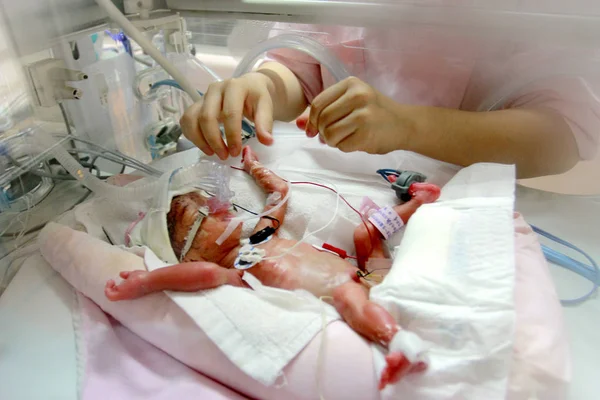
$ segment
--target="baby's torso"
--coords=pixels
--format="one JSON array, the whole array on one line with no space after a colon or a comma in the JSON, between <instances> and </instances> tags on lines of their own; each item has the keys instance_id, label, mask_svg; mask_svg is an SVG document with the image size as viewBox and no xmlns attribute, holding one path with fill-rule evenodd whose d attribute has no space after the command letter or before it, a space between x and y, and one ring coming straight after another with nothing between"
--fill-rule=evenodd
<instances>
[{"instance_id":1,"label":"baby's torso","mask_svg":"<svg viewBox=\"0 0 600 400\"><path fill-rule=\"evenodd\" d=\"M332 254L320 251L308 244L301 243L288 253L289 249L298 242L279 238L274 238L258 247L266 252L265 259L247 271L253 275L265 285L289 290L300 289L306 290L317 296L330 296L333 289L350 280L356 275L357 268L348 262ZM272 257L277 257L285 253L285 255L279 258L268 259Z\"/></svg>"}]
</instances>

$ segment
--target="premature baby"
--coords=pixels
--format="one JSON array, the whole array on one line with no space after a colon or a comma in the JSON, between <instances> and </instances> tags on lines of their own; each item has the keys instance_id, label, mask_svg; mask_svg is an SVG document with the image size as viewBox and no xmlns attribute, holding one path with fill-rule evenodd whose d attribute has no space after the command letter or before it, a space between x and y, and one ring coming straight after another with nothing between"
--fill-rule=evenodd
<instances>
[{"instance_id":1,"label":"premature baby","mask_svg":"<svg viewBox=\"0 0 600 400\"><path fill-rule=\"evenodd\" d=\"M122 272L119 276L124 280L117 285L112 279L106 283L105 294L112 301L134 299L153 292L167 290L192 292L216 287L227 284L240 287L248 287L242 279L243 271L233 267L241 248L240 241L242 230L240 225L220 246L215 243L226 229L233 214L228 208L217 210L204 218L191 245L184 246L189 230L197 220L199 210L207 205L209 200L197 192L178 196L173 199L167 221L172 248L179 258L185 246L187 251L184 255L182 263L149 272L144 271ZM275 257L289 250L297 241L279 238L276 229L270 239L256 246L264 251L266 258L247 270L265 285L289 290L304 289L318 297L331 296L334 306L349 326L370 340L388 348L394 337L401 329L390 314L381 306L369 300L369 284L362 279L359 268L348 261L330 253L321 251L306 243L301 243L283 257ZM288 185L284 180L260 164L256 156L250 148L246 147L243 152L243 168L269 196L265 210L269 210L287 195ZM355 229L354 239L359 267L363 267L368 258L385 258L383 237L371 222L365 221ZM409 373L423 371L426 367L425 362L417 360L412 362L401 352L390 352L386 358L387 365L379 382L380 389ZM440 193L438 186L425 183L416 183L411 186L411 201L395 206L394 210L405 224L420 205L436 201ZM284 223L287 203L259 221L254 229L255 234L269 227L277 228Z\"/></svg>"}]
</instances>

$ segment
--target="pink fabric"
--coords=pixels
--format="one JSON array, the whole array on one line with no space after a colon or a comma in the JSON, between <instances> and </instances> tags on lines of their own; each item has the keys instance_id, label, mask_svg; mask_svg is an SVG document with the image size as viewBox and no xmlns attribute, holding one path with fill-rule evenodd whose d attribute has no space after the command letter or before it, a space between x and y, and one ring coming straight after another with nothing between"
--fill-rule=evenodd
<instances>
[{"instance_id":1,"label":"pink fabric","mask_svg":"<svg viewBox=\"0 0 600 400\"><path fill-rule=\"evenodd\" d=\"M112 318L107 315L93 302L79 293L78 295L82 338L78 347L79 356L83 363L81 394L81 400L125 399L129 400L192 399L223 400L241 400L246 398L195 371L143 340Z\"/></svg>"},{"instance_id":2,"label":"pink fabric","mask_svg":"<svg viewBox=\"0 0 600 400\"><path fill-rule=\"evenodd\" d=\"M273 28L271 36L293 31L299 31L321 42L343 62L351 74L362 79L384 94L401 103L477 111L481 108L548 108L563 116L572 129L582 159L592 159L597 152L600 128L600 81L589 77L599 68L590 51L570 48L560 48L546 42L540 50L540 44L507 43L498 39L461 34L438 27L403 22L398 29L358 28L334 26L320 26L280 23ZM308 55L287 49L271 51L268 57L288 66L299 79L309 103L323 90L333 84L334 80L327 70ZM450 0L442 0L446 4L452 4Z\"/></svg>"},{"instance_id":3,"label":"pink fabric","mask_svg":"<svg viewBox=\"0 0 600 400\"><path fill-rule=\"evenodd\" d=\"M570 351L561 306L536 234L519 214L515 212L515 230L516 280L515 293L516 315L516 329L514 338L513 365L509 382L509 399L530 398L532 386L537 385L536 398L551 399L563 399L567 397L566 390L571 379L571 366ZM531 377L529 382L523 379L527 374Z\"/></svg>"}]
</instances>

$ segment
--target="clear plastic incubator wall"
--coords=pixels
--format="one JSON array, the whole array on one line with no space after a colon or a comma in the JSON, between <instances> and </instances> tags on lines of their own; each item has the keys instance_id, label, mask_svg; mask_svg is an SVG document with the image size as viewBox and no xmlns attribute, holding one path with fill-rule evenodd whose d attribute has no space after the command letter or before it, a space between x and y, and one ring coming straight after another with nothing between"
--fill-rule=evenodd
<instances>
[{"instance_id":1,"label":"clear plastic incubator wall","mask_svg":"<svg viewBox=\"0 0 600 400\"><path fill-rule=\"evenodd\" d=\"M70 398L94 397L80 391L81 365L72 352L78 342L72 310L75 290L42 260L38 246L38 234L46 225L94 198L103 197L110 201L134 201L156 196L156 183L167 170L208 159L183 134L179 121L187 108L199 100L213 82L241 76L267 60L283 56L302 64L310 56L319 61L325 87L353 75L401 103L483 112L523 107L559 111L573 130L580 160L569 172L516 181L514 209L532 225L556 237L539 236L559 299L583 299L562 307L572 362L570 383L565 390L565 399L597 399L600 346L592 333L600 329L600 301L595 293L600 277L593 260L600 260L600 5L597 0L398 0L330 1L257 0L0 0L0 273L0 399ZM290 142L299 147L312 141L292 122L276 122L273 131L276 144ZM286 154L272 154L258 143L252 121L243 119L242 135L266 160ZM112 175L134 173L148 177L146 186L118 187L110 183ZM232 387L231 398L289 398ZM399 150L395 159L414 159L426 157ZM376 170L364 170L361 174L376 175ZM240 160L227 160L229 166Z\"/></svg>"}]
</instances>

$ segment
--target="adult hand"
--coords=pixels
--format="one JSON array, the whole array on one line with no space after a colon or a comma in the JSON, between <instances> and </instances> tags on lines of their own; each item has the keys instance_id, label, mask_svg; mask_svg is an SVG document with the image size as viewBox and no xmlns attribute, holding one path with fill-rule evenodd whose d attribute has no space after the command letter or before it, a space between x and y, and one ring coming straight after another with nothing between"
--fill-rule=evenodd
<instances>
[{"instance_id":1,"label":"adult hand","mask_svg":"<svg viewBox=\"0 0 600 400\"><path fill-rule=\"evenodd\" d=\"M180 121L184 135L206 154L210 156L216 153L220 159L225 160L228 156L237 157L242 149L242 116L246 117L255 123L256 131L259 142L265 145L272 145L273 105L270 85L272 85L270 78L259 72L252 72L237 78L214 83L210 85L202 101L194 104L186 110ZM219 126L223 122L227 143L223 140Z\"/></svg>"},{"instance_id":2,"label":"adult hand","mask_svg":"<svg viewBox=\"0 0 600 400\"><path fill-rule=\"evenodd\" d=\"M405 148L409 135L414 131L414 125L409 115L402 106L380 93L358 78L350 77L326 89L313 100L308 118L304 116L297 119L297 124L300 129L304 129L309 137L320 136L321 141L332 147L336 147L345 152L364 151L373 154L384 154L394 150Z\"/></svg>"}]
</instances>

